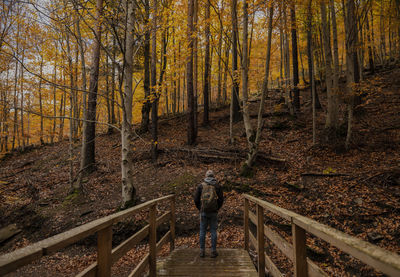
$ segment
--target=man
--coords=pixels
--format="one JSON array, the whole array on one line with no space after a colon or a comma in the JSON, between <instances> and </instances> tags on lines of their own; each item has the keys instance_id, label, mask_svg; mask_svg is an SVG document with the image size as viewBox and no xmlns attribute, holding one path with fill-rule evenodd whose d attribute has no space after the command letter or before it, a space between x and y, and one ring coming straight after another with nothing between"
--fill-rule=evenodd
<instances>
[{"instance_id":1,"label":"man","mask_svg":"<svg viewBox=\"0 0 400 277\"><path fill-rule=\"evenodd\" d=\"M205 239L206 235L207 227L210 226L211 239L212 248L211 257L215 259L218 255L216 250L217 240L217 229L218 223L217 218L218 210L222 207L224 199L223 196L223 192L221 187L216 179L212 170L207 170L204 181L197 188L194 197L194 201L197 208L200 212L200 257L205 257Z\"/></svg>"}]
</instances>

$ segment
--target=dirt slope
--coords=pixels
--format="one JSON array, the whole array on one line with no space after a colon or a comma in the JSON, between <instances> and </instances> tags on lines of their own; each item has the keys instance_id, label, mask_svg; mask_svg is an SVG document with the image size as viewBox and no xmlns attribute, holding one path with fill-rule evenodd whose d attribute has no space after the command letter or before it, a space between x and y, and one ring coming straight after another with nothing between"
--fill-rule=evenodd
<instances>
[{"instance_id":1,"label":"dirt slope","mask_svg":"<svg viewBox=\"0 0 400 277\"><path fill-rule=\"evenodd\" d=\"M148 153L150 139L147 134L135 141L134 172L140 203L170 193L177 193L177 230L180 237L177 242L178 246L197 247L198 214L193 204L191 195L207 169L214 169L225 190L226 202L220 214L220 226L219 245L226 247L243 247L242 220L242 192L247 192L291 210L400 254L400 69L379 74L361 87L366 94L363 105L356 110L353 143L349 151L343 150L344 130L334 144L329 146L322 140L320 146L312 147L312 127L310 105L306 104L297 119L279 112L266 118L261 149L265 154L283 159L287 162L267 161L259 162L252 177L246 178L239 175L241 160L205 159L195 153L176 151L183 148L191 150L186 144L186 127L185 118L180 117L162 122L160 128L160 157L157 165L151 164ZM115 212L120 204L120 139L118 134L97 136L97 171L85 180L83 195L69 195L69 166L67 141L36 148L23 153L15 153L0 161L0 228L15 222L22 230L20 234L0 245L2 254ZM95 260L95 238L91 237L64 251L23 268L15 276L27 275L38 276L71 276ZM211 127L200 126L198 144L194 149L205 151L210 148L222 151L246 151L246 143L241 122L234 125L235 143L229 146L229 112L225 109L211 114ZM345 276L344 270L357 276L380 276L376 272L315 238L309 237L309 255L332 276ZM114 245L144 224L144 214L118 225L114 229ZM143 244L119 261L112 274L119 275L132 268L146 250ZM265 219L270 225L286 238L290 239L290 228L272 216ZM288 272L291 265L274 247L268 250L284 272ZM302 177L302 173L339 173L343 176L329 177ZM266 105L266 110L272 112L281 110L273 96ZM322 131L324 124L324 111L318 111L318 129ZM309 92L302 92L302 102L308 103ZM78 171L78 163L74 161L74 172ZM76 158L80 148L76 145ZM321 131L318 138L324 137Z\"/></svg>"}]
</instances>

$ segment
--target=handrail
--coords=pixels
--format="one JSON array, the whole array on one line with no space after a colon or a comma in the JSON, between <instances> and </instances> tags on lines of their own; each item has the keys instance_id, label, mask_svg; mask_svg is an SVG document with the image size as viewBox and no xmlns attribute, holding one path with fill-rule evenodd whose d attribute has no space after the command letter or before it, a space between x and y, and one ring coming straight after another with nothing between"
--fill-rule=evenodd
<instances>
[{"instance_id":1,"label":"handrail","mask_svg":"<svg viewBox=\"0 0 400 277\"><path fill-rule=\"evenodd\" d=\"M4 275L32 262L66 247L80 240L96 233L98 234L98 261L76 276L110 276L111 272L111 265L115 262L127 252L136 244L149 235L150 253L146 261L142 261L136 269L135 275L143 272L138 267L145 269L146 265L150 263L150 276L155 276L156 272L155 264L156 252L156 248L168 241L164 236L157 246L156 235L156 231L157 227L169 219L170 227L168 238L170 239L170 246L171 252L174 248L175 232L175 195L170 195L149 201L128 209L93 221L83 225L17 250L13 252L0 256L0 275ZM111 249L112 237L112 225L128 217L138 213L148 208L150 213L149 223L139 231L116 247L117 248ZM170 210L156 219L156 210L157 204L167 200L171 201L170 206Z\"/></svg>"},{"instance_id":2,"label":"handrail","mask_svg":"<svg viewBox=\"0 0 400 277\"><path fill-rule=\"evenodd\" d=\"M381 248L355 237L349 235L309 218L300 215L249 195L245 194L244 213L245 249L248 250L250 241L258 250L259 276L263 276L265 260L264 251L264 245L260 246L259 234L262 234L262 241L265 234L289 259L293 261L295 269L295 276L328 276L319 267L306 257L306 231L347 253L378 270L390 276L400 276L400 256L394 253ZM292 226L293 245L290 244L277 233L263 224L263 210L265 209L291 222ZM249 220L257 227L257 238L254 237L249 230ZM257 216L249 210L249 201L257 205ZM267 266L273 276L280 276L280 273L276 273L276 265Z\"/></svg>"}]
</instances>

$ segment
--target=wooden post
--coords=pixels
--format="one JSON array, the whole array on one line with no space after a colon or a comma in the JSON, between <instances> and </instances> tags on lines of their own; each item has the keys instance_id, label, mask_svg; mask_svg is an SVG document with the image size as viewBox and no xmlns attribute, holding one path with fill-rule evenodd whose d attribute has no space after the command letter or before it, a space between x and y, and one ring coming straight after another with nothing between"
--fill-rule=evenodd
<instances>
[{"instance_id":1,"label":"wooden post","mask_svg":"<svg viewBox=\"0 0 400 277\"><path fill-rule=\"evenodd\" d=\"M306 231L292 222L292 228L294 259L294 272L296 277L304 277L308 276L307 267L306 243Z\"/></svg>"},{"instance_id":2,"label":"wooden post","mask_svg":"<svg viewBox=\"0 0 400 277\"><path fill-rule=\"evenodd\" d=\"M257 245L258 259L258 276L261 277L265 277L265 255L264 246L265 242L264 237L264 232L263 211L263 207L259 205L257 205L257 239L258 247Z\"/></svg>"},{"instance_id":3,"label":"wooden post","mask_svg":"<svg viewBox=\"0 0 400 277\"><path fill-rule=\"evenodd\" d=\"M249 251L249 201L246 197L244 200L244 249L247 251Z\"/></svg>"},{"instance_id":4,"label":"wooden post","mask_svg":"<svg viewBox=\"0 0 400 277\"><path fill-rule=\"evenodd\" d=\"M112 245L112 225L109 226L103 229L98 232L98 250L97 248L98 254L97 259L98 267L97 276L102 277L110 277L111 275L111 269L112 261L111 257Z\"/></svg>"},{"instance_id":5,"label":"wooden post","mask_svg":"<svg viewBox=\"0 0 400 277\"><path fill-rule=\"evenodd\" d=\"M171 234L170 249L171 253L175 248L175 223L176 219L175 210L175 194L171 199L171 205L170 209L171 213L170 228Z\"/></svg>"},{"instance_id":6,"label":"wooden post","mask_svg":"<svg viewBox=\"0 0 400 277\"><path fill-rule=\"evenodd\" d=\"M156 246L157 239L156 236L157 231L156 222L156 204L155 204L150 207L149 214L149 277L156 277L156 253L157 255Z\"/></svg>"}]
</instances>

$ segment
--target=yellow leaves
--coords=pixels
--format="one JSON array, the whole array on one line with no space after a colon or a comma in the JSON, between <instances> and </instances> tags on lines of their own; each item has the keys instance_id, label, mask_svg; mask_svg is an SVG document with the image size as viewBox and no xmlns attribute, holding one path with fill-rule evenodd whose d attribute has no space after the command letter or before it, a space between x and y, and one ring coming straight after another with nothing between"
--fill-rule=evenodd
<instances>
[{"instance_id":1,"label":"yellow leaves","mask_svg":"<svg viewBox=\"0 0 400 277\"><path fill-rule=\"evenodd\" d=\"M274 112L281 112L283 109L284 104L282 103L275 105L274 108Z\"/></svg>"},{"instance_id":2,"label":"yellow leaves","mask_svg":"<svg viewBox=\"0 0 400 277\"><path fill-rule=\"evenodd\" d=\"M326 168L328 169L323 170L323 174L329 174L336 173L336 170L331 168L331 167Z\"/></svg>"}]
</instances>

